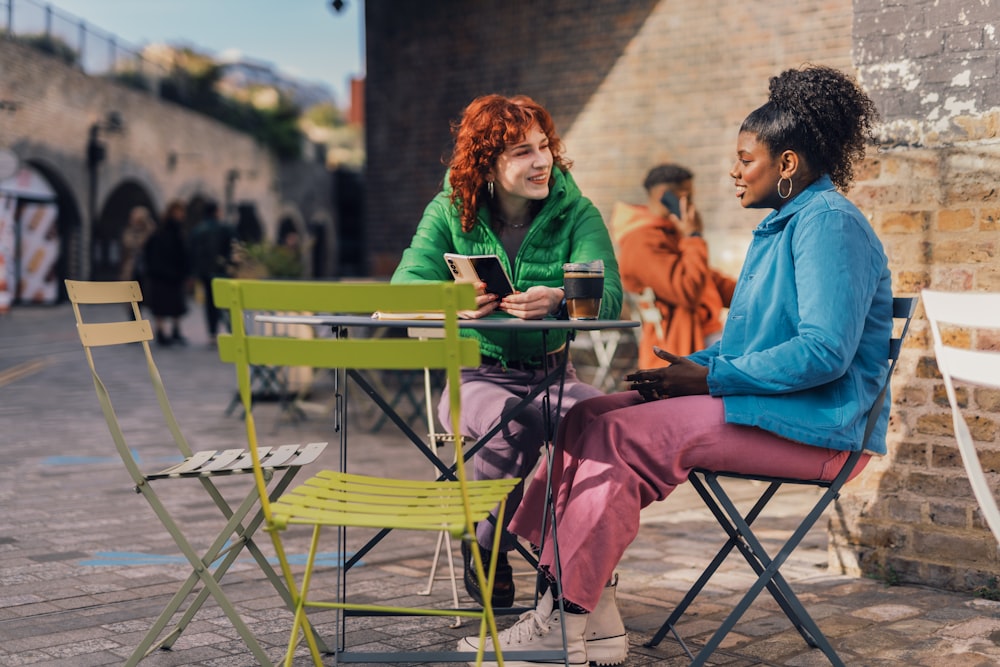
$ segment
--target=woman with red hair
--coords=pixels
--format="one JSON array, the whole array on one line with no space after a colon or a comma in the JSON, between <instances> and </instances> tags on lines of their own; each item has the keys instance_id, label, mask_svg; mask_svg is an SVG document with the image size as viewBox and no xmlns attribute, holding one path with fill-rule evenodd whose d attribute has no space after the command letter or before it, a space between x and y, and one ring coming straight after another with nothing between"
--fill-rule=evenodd
<instances>
[{"instance_id":1,"label":"woman with red hair","mask_svg":"<svg viewBox=\"0 0 1000 667\"><path fill-rule=\"evenodd\" d=\"M486 95L471 102L453 127L454 147L443 190L429 203L392 279L394 283L450 280L452 276L442 254L497 255L511 279L516 292L503 297L485 292L485 283L478 284L477 310L466 315L478 318L498 312L524 319L537 319L559 314L564 302L562 263L602 260L606 269L600 318L618 318L622 297L618 268L609 234L598 209L582 195L569 172L569 163L549 112L527 96ZM540 332L463 331L479 340L483 362L479 367L462 371L462 429L465 434L477 439L499 423L502 411L528 394L545 378L546 356L565 354L567 341L562 332L548 332L546 350ZM538 461L544 439L542 399L540 395L474 457L474 474L477 479L526 478ZM515 594L512 571L504 553L515 547L515 538L504 531L492 601L496 607L511 607ZM560 406L563 413L580 400L603 394L600 390L580 381L569 362ZM471 567L469 548L463 543L466 589L480 604L484 600ZM485 521L478 525L477 540L483 552L493 543L493 522ZM442 423L450 424L448 400L442 400L438 410ZM510 515L518 505L523 488L518 486L507 505ZM557 361L549 357L548 368ZM506 527L509 515L500 523Z\"/></svg>"}]
</instances>

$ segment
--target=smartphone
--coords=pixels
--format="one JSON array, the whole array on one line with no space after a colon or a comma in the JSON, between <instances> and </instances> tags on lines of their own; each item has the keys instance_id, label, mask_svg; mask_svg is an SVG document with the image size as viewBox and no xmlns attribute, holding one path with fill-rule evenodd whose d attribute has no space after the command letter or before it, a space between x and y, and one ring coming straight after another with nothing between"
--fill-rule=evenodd
<instances>
[{"instance_id":1,"label":"smartphone","mask_svg":"<svg viewBox=\"0 0 1000 667\"><path fill-rule=\"evenodd\" d=\"M486 282L486 292L502 298L515 292L512 283L502 263L497 255L463 255L451 253L445 253L444 258L456 282Z\"/></svg>"},{"instance_id":2,"label":"smartphone","mask_svg":"<svg viewBox=\"0 0 1000 667\"><path fill-rule=\"evenodd\" d=\"M669 190L666 190L659 201L667 208L668 212L679 218L682 218L680 201L677 195L673 192Z\"/></svg>"}]
</instances>

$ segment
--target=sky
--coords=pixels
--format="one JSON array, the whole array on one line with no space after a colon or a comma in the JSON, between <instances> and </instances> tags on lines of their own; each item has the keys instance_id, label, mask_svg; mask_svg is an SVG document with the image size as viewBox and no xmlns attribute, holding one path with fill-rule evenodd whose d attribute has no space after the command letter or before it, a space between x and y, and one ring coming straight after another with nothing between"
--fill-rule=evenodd
<instances>
[{"instance_id":1,"label":"sky","mask_svg":"<svg viewBox=\"0 0 1000 667\"><path fill-rule=\"evenodd\" d=\"M344 7L339 13L333 10L329 0L49 0L49 4L62 13L75 15L91 26L112 34L136 47L163 42L188 46L221 59L234 52L247 59L266 62L284 73L306 81L327 84L334 93L338 106L347 106L350 78L364 76L363 0L344 0Z\"/></svg>"}]
</instances>

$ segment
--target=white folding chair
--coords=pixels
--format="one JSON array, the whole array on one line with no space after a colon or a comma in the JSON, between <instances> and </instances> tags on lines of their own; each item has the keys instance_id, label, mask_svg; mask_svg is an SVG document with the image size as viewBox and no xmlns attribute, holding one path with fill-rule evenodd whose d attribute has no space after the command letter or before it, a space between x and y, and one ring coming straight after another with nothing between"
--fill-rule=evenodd
<instances>
[{"instance_id":1,"label":"white folding chair","mask_svg":"<svg viewBox=\"0 0 1000 667\"><path fill-rule=\"evenodd\" d=\"M955 436L967 475L984 517L996 539L1000 542L1000 512L992 490L995 485L990 483L982 467L976 448L975 438L965 415L975 411L975 392L970 392L960 401L956 383L963 386L1000 389L1000 352L980 348L985 347L984 334L989 333L993 341L1000 327L1000 293L976 292L958 293L924 290L922 296L925 313L933 335L937 366L942 376L952 413Z\"/></svg>"},{"instance_id":2,"label":"white folding chair","mask_svg":"<svg viewBox=\"0 0 1000 667\"><path fill-rule=\"evenodd\" d=\"M641 325L651 325L658 329L658 334L661 339L666 337L666 324L660 311L656 306L655 294L652 288L647 286L641 293L624 291L625 300L628 305L632 319L639 321ZM641 329L637 334L637 338L641 337Z\"/></svg>"},{"instance_id":3,"label":"white folding chair","mask_svg":"<svg viewBox=\"0 0 1000 667\"><path fill-rule=\"evenodd\" d=\"M431 595L435 581L443 580L450 582L453 606L457 609L459 605L458 593L458 574L455 567L455 556L450 533L443 530L438 534L429 572L426 587L417 594L424 595ZM433 409L433 396L432 375L429 368L425 368L423 372L425 417L428 425L428 445L434 453L440 457L441 449L448 445L454 446L456 439L454 435L444 432L438 432ZM448 569L447 575L438 575L438 569L443 556ZM461 626L461 616L456 616L452 628L457 628ZM410 330L410 335L414 336L414 331ZM425 331L421 336L427 336ZM453 458L453 464L458 460ZM455 458L459 453L455 452Z\"/></svg>"}]
</instances>

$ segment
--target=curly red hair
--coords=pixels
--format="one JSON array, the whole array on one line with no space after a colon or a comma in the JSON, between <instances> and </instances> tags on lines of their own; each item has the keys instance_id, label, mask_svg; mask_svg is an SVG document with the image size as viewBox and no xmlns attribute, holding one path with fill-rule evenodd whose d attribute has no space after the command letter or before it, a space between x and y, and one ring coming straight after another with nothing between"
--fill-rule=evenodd
<instances>
[{"instance_id":1,"label":"curly red hair","mask_svg":"<svg viewBox=\"0 0 1000 667\"><path fill-rule=\"evenodd\" d=\"M507 146L521 141L536 124L548 140L554 165L566 172L572 164L563 156L563 147L550 114L540 105L529 97L522 95L510 97L492 94L476 98L465 109L460 120L451 125L455 144L450 163L451 202L459 212L463 231L468 232L474 227L480 202L489 202L486 178Z\"/></svg>"}]
</instances>

